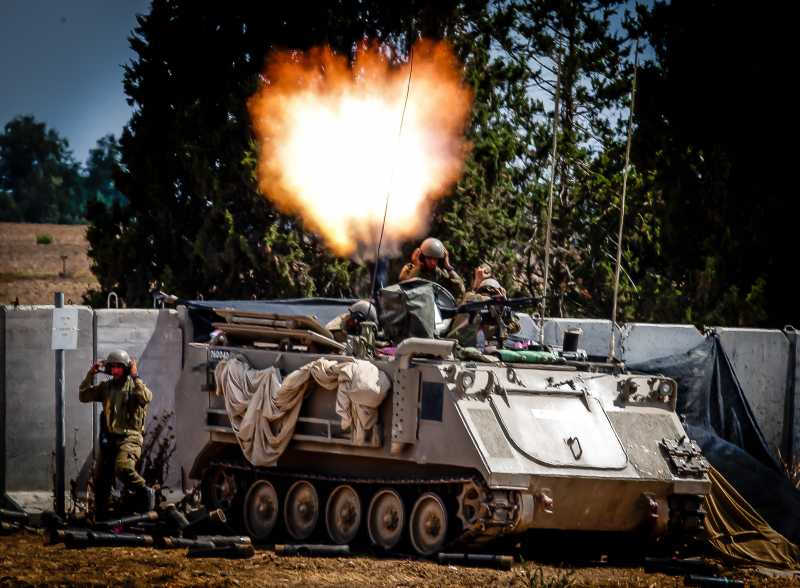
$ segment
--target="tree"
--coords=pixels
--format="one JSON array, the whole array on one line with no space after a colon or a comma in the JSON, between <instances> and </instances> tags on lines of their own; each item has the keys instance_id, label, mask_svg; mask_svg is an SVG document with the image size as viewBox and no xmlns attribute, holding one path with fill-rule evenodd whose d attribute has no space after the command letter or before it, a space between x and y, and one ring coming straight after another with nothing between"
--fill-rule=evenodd
<instances>
[{"instance_id":1,"label":"tree","mask_svg":"<svg viewBox=\"0 0 800 588\"><path fill-rule=\"evenodd\" d=\"M116 186L114 178L119 171L121 160L121 153L119 143L112 133L99 139L95 147L90 150L83 177L83 186L87 201L93 199L106 206L111 206L114 202L125 203L125 198Z\"/></svg>"},{"instance_id":2,"label":"tree","mask_svg":"<svg viewBox=\"0 0 800 588\"><path fill-rule=\"evenodd\" d=\"M646 185L651 192L660 194L665 206L662 242L665 272L674 285L679 311L670 319L712 324L780 327L799 320L795 297L786 277L794 265L794 227L798 205L788 175L793 167L786 144L787 88L789 25L775 18L781 8L709 1L689 2L678 0L669 4L657 3L645 15L643 25L650 37L656 60L642 70L634 156L639 165L654 170Z\"/></svg>"},{"instance_id":3,"label":"tree","mask_svg":"<svg viewBox=\"0 0 800 588\"><path fill-rule=\"evenodd\" d=\"M14 222L34 222L73 223L80 222L83 215L83 197L79 167L74 161L67 142L54 130L35 120L33 116L18 116L6 124L0 138L0 220Z\"/></svg>"},{"instance_id":4,"label":"tree","mask_svg":"<svg viewBox=\"0 0 800 588\"><path fill-rule=\"evenodd\" d=\"M555 94L558 86L560 105L557 127L559 145L554 181L555 200L547 304L548 314L602 316L610 315L619 204L624 158L625 122L632 71L631 54L634 43L627 24L634 16L626 14L624 2L595 2L525 0L493 5L487 16L454 35L467 63L467 75L477 94L469 133L473 146L464 176L454 197L441 201L436 220L437 234L453 245L458 260L467 262L466 272L482 261L489 262L510 292L539 295L543 293L546 215L550 176ZM628 228L626 232L621 317L632 318L650 298L630 296L633 284L662 276L643 261L653 259L658 246L658 198L641 190L640 174L631 176Z\"/></svg>"}]
</instances>

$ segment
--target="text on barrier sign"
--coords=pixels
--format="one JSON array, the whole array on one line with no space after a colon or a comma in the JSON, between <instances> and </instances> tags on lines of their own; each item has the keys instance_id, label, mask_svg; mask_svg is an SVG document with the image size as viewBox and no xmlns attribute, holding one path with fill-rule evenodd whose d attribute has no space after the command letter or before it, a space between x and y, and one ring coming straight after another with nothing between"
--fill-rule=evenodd
<instances>
[{"instance_id":1,"label":"text on barrier sign","mask_svg":"<svg viewBox=\"0 0 800 588\"><path fill-rule=\"evenodd\" d=\"M78 308L54 308L53 313L52 344L52 350L72 350L77 349L78 333Z\"/></svg>"}]
</instances>

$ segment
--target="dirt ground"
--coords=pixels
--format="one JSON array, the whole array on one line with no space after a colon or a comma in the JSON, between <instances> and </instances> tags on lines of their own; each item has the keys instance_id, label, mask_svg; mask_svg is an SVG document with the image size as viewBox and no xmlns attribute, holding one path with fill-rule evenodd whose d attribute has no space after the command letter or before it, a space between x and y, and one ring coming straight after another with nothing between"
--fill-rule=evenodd
<instances>
[{"instance_id":1,"label":"dirt ground","mask_svg":"<svg viewBox=\"0 0 800 588\"><path fill-rule=\"evenodd\" d=\"M186 586L483 586L565 587L570 586L628 586L669 587L685 585L682 577L645 573L642 567L546 565L531 562L516 564L510 572L445 565L409 558L378 558L366 556L339 558L282 557L267 549L258 549L254 558L243 560L211 559L186 559L184 550L163 551L152 548L97 548L70 550L61 545L45 545L41 535L30 531L0 537L0 586L80 585L89 586L110 585L143 586L155 585ZM737 570L733 575L751 585L778 586L799 584L789 577L769 577L753 571Z\"/></svg>"},{"instance_id":2,"label":"dirt ground","mask_svg":"<svg viewBox=\"0 0 800 588\"><path fill-rule=\"evenodd\" d=\"M87 255L88 243L85 237L86 225L27 224L21 223L0 223L0 304L13 304L18 298L19 304L52 304L54 292L62 290L65 294L65 300L80 304L84 293L91 288L99 289L99 284L90 271L90 261ZM53 240L48 244L37 244L37 236L46 236ZM62 261L61 256L66 256L66 274L62 276Z\"/></svg>"}]
</instances>

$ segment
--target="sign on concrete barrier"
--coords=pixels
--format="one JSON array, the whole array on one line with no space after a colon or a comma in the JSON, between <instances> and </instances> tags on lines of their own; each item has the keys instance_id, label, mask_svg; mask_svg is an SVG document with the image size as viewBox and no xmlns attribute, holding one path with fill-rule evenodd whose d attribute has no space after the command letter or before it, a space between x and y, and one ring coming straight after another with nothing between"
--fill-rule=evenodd
<instances>
[{"instance_id":1,"label":"sign on concrete barrier","mask_svg":"<svg viewBox=\"0 0 800 588\"><path fill-rule=\"evenodd\" d=\"M78 339L78 308L53 308L53 315L52 340L51 350L73 350L77 349Z\"/></svg>"}]
</instances>

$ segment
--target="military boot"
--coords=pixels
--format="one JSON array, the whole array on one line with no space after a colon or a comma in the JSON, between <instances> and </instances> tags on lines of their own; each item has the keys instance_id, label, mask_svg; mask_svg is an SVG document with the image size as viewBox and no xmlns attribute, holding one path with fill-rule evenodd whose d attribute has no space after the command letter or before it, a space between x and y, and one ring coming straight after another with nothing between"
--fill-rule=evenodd
<instances>
[{"instance_id":1,"label":"military boot","mask_svg":"<svg viewBox=\"0 0 800 588\"><path fill-rule=\"evenodd\" d=\"M155 504L156 494L154 488L147 486L145 486L140 489L139 498L141 512L147 512L151 511L155 509Z\"/></svg>"}]
</instances>

